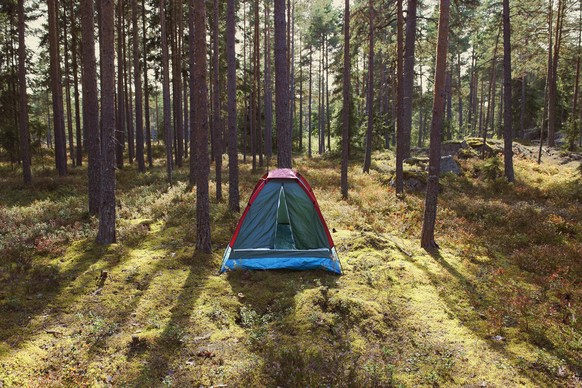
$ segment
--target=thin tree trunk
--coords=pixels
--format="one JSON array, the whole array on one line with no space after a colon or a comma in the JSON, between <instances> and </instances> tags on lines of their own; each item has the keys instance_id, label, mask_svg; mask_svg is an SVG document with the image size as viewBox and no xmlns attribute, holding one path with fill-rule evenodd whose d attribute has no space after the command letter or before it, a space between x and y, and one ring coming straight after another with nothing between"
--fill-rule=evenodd
<instances>
[{"instance_id":1,"label":"thin tree trunk","mask_svg":"<svg viewBox=\"0 0 582 388\"><path fill-rule=\"evenodd\" d=\"M270 16L269 11L269 5L265 2L265 20L264 43L264 86L265 94L264 92L265 128L265 148L267 159L267 166L270 166L272 154L272 122L273 118L272 105L271 72L270 34L269 23Z\"/></svg>"},{"instance_id":2,"label":"thin tree trunk","mask_svg":"<svg viewBox=\"0 0 582 388\"><path fill-rule=\"evenodd\" d=\"M403 77L403 90L402 105L403 113L402 117L403 121L403 140L404 158L409 158L411 145L412 121L412 105L414 81L415 49L416 38L417 0L408 0L408 9L406 17L406 34L404 52Z\"/></svg>"},{"instance_id":3,"label":"thin tree trunk","mask_svg":"<svg viewBox=\"0 0 582 388\"><path fill-rule=\"evenodd\" d=\"M459 52L457 58L457 78L458 84L457 82L458 102L458 114L459 132L462 138L465 134L463 123L463 108L462 89L461 66L461 57Z\"/></svg>"},{"instance_id":4,"label":"thin tree trunk","mask_svg":"<svg viewBox=\"0 0 582 388\"><path fill-rule=\"evenodd\" d=\"M25 25L24 0L18 0L18 40L19 44L18 53L18 65L19 91L19 131L20 155L22 162L23 178L25 185L31 185L32 179L30 153L30 135L29 128L28 105L27 89L26 82L26 58L25 35Z\"/></svg>"},{"instance_id":5,"label":"thin tree trunk","mask_svg":"<svg viewBox=\"0 0 582 388\"><path fill-rule=\"evenodd\" d=\"M548 127L548 146L555 147L555 136L557 120L557 70L563 30L562 26L563 22L565 7L565 0L558 0L557 9L557 16L554 37L555 37L554 42L549 90Z\"/></svg>"},{"instance_id":6,"label":"thin tree trunk","mask_svg":"<svg viewBox=\"0 0 582 388\"><path fill-rule=\"evenodd\" d=\"M133 35L133 52L134 74L135 102L135 106L136 124L135 128L136 136L136 157L138 164L138 172L145 172L144 143L143 116L143 104L142 93L141 70L139 45L140 45L138 26L138 11L137 0L132 0L132 13Z\"/></svg>"},{"instance_id":7,"label":"thin tree trunk","mask_svg":"<svg viewBox=\"0 0 582 388\"><path fill-rule=\"evenodd\" d=\"M213 149L214 153L215 165L216 195L216 201L222 201L222 153L221 130L221 112L220 99L221 95L220 91L219 74L219 36L218 29L219 17L218 0L214 0L213 35L213 87L214 91L213 96L213 118L214 144Z\"/></svg>"},{"instance_id":8,"label":"thin tree trunk","mask_svg":"<svg viewBox=\"0 0 582 388\"><path fill-rule=\"evenodd\" d=\"M206 6L204 0L190 0L190 6L193 10L192 14L195 32L194 37L195 60L192 75L194 82L193 92L195 97L192 104L197 110L195 117L195 124L192 129L196 133L197 155L197 198L196 202L197 228L196 249L207 253L211 252L210 214L209 203L209 172L210 168L208 154L208 114L207 110L208 104L207 76L206 37Z\"/></svg>"},{"instance_id":9,"label":"thin tree trunk","mask_svg":"<svg viewBox=\"0 0 582 388\"><path fill-rule=\"evenodd\" d=\"M364 173L369 173L371 162L373 123L374 78L374 17L375 19L373 4L373 0L369 0L369 46L368 69L367 101L367 124L366 141L365 156L363 170Z\"/></svg>"},{"instance_id":10,"label":"thin tree trunk","mask_svg":"<svg viewBox=\"0 0 582 388\"><path fill-rule=\"evenodd\" d=\"M116 232L115 221L116 215L115 192L115 142L114 138L115 124L115 91L114 62L115 58L114 41L114 0L101 0L102 21L101 30L103 46L101 50L103 67L101 74L102 81L101 100L103 140L102 148L101 191L101 201L97 241L102 244L111 244L116 242Z\"/></svg>"},{"instance_id":11,"label":"thin tree trunk","mask_svg":"<svg viewBox=\"0 0 582 388\"><path fill-rule=\"evenodd\" d=\"M511 51L510 28L510 13L509 0L503 0L503 24L504 46L504 120L504 158L505 176L508 182L514 182L513 154L512 147L512 123L511 100L512 96L511 79Z\"/></svg>"},{"instance_id":12,"label":"thin tree trunk","mask_svg":"<svg viewBox=\"0 0 582 388\"><path fill-rule=\"evenodd\" d=\"M170 86L169 71L169 58L167 40L166 20L164 0L160 0L160 15L161 33L162 55L162 59L163 107L164 135L166 150L166 168L169 184L172 185L173 156L172 152L173 136L171 124Z\"/></svg>"},{"instance_id":13,"label":"thin tree trunk","mask_svg":"<svg viewBox=\"0 0 582 388\"><path fill-rule=\"evenodd\" d=\"M349 186L348 181L348 169L349 147L349 131L350 109L350 69L351 65L350 50L350 15L349 0L345 0L344 9L344 39L343 86L342 129L342 152L341 175L340 182L342 197L347 199Z\"/></svg>"},{"instance_id":14,"label":"thin tree trunk","mask_svg":"<svg viewBox=\"0 0 582 388\"><path fill-rule=\"evenodd\" d=\"M313 49L314 48L310 47L309 60L309 80L308 103L308 157L311 158L312 156L312 57Z\"/></svg>"},{"instance_id":15,"label":"thin tree trunk","mask_svg":"<svg viewBox=\"0 0 582 388\"><path fill-rule=\"evenodd\" d=\"M396 193L399 195L403 194L404 189L403 166L403 160L407 157L404 122L403 101L404 96L403 73L403 25L402 0L397 0L397 86L397 139L396 162Z\"/></svg>"},{"instance_id":16,"label":"thin tree trunk","mask_svg":"<svg viewBox=\"0 0 582 388\"><path fill-rule=\"evenodd\" d=\"M181 98L182 94L181 75L181 55L180 44L182 16L182 0L172 0L172 38L173 43L172 48L172 80L173 96L172 96L175 130L176 152L175 158L177 167L182 167L184 151L183 149L184 137L184 131L182 119L182 105Z\"/></svg>"},{"instance_id":17,"label":"thin tree trunk","mask_svg":"<svg viewBox=\"0 0 582 388\"><path fill-rule=\"evenodd\" d=\"M520 131L518 135L519 138L522 138L524 133L525 133L525 120L526 98L526 83L527 75L525 72L522 77L521 88L520 114Z\"/></svg>"},{"instance_id":18,"label":"thin tree trunk","mask_svg":"<svg viewBox=\"0 0 582 388\"><path fill-rule=\"evenodd\" d=\"M438 28L438 35L435 74L435 78L432 121L431 126L428 180L426 195L421 242L421 246L426 249L431 249L438 248L434 236L434 229L436 221L439 185L441 136L444 107L446 67L448 44L449 14L450 0L440 0L440 12Z\"/></svg>"},{"instance_id":19,"label":"thin tree trunk","mask_svg":"<svg viewBox=\"0 0 582 388\"><path fill-rule=\"evenodd\" d=\"M80 99L79 88L78 65L78 36L77 17L72 16L72 26L71 25L72 35L72 64L73 78L74 94L75 116L76 151L76 165L81 166L83 158L83 141L81 124ZM73 2L70 2L70 11L71 15L74 15Z\"/></svg>"},{"instance_id":20,"label":"thin tree trunk","mask_svg":"<svg viewBox=\"0 0 582 388\"><path fill-rule=\"evenodd\" d=\"M289 83L287 59L287 52L285 30L286 25L285 16L285 0L274 0L275 38L275 71L276 77L275 81L276 97L276 120L278 144L278 168L292 168L292 157L291 130L289 120L289 100L288 96L289 90Z\"/></svg>"},{"instance_id":21,"label":"thin tree trunk","mask_svg":"<svg viewBox=\"0 0 582 388\"><path fill-rule=\"evenodd\" d=\"M119 169L123 168L124 162L123 156L125 145L126 117L125 102L124 76L123 53L124 37L122 17L123 19L123 2L118 0L117 27L117 47L118 53L117 62L118 66L117 81L117 124L115 133L116 141L116 164Z\"/></svg>"},{"instance_id":22,"label":"thin tree trunk","mask_svg":"<svg viewBox=\"0 0 582 388\"><path fill-rule=\"evenodd\" d=\"M69 18L66 12L66 7L63 7L63 39L64 63L65 85L65 95L67 130L69 145L69 156L72 166L75 166L75 151L73 129L72 106L70 78L69 55L69 43L68 20ZM72 18L72 15L68 15Z\"/></svg>"},{"instance_id":23,"label":"thin tree trunk","mask_svg":"<svg viewBox=\"0 0 582 388\"><path fill-rule=\"evenodd\" d=\"M55 158L56 166L59 176L67 176L67 171L66 140L65 132L61 74L60 73L60 61L59 48L57 0L48 0L49 41L50 61L50 77L52 94L53 116L54 139L55 143Z\"/></svg>"},{"instance_id":24,"label":"thin tree trunk","mask_svg":"<svg viewBox=\"0 0 582 388\"><path fill-rule=\"evenodd\" d=\"M144 104L145 126L145 135L148 165L151 169L153 166L153 161L151 137L150 108L149 86L148 79L147 52L147 31L146 10L145 5L147 0L142 0L142 28L143 50L144 84Z\"/></svg>"},{"instance_id":25,"label":"thin tree trunk","mask_svg":"<svg viewBox=\"0 0 582 388\"><path fill-rule=\"evenodd\" d=\"M229 139L228 143L229 163L229 207L231 211L240 212L238 152L237 147L237 118L236 95L236 61L235 38L235 4L236 0L228 0L227 7L226 33L227 47L227 83L228 105L228 125Z\"/></svg>"}]
</instances>

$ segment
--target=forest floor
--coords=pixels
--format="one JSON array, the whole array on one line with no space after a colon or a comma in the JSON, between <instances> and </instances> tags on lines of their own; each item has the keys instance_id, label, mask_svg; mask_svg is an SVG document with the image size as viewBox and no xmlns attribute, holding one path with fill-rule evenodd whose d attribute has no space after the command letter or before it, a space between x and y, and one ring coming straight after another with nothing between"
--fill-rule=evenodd
<instances>
[{"instance_id":1,"label":"forest floor","mask_svg":"<svg viewBox=\"0 0 582 388\"><path fill-rule=\"evenodd\" d=\"M227 386L231 387L410 386L582 386L582 183L575 170L576 163L562 164L558 157L538 165L525 155L515 157L516 184L509 184L499 177L499 162L474 158L461 160L462 174L443 177L436 233L441 250L429 253L419 248L424 193L418 190L399 199L390 185L393 156L390 152L374 153L371 174L363 174L358 159L350 167L350 198L343 201L339 189L339 160L332 157L294 158L295 167L310 181L337 246L345 275L339 276L319 271L279 271L218 273L222 255L240 216L228 211L227 203L211 200L213 255L195 252L195 192L187 186L187 168L178 168L174 187L167 187L163 166L140 175L132 165L118 172L118 243L106 248L93 243L98 221L86 212L86 168L72 168L67 178L56 178L53 168L36 168L33 188L22 186L19 172L6 163L0 165L0 387L103 386ZM249 164L241 164L241 205L245 203L262 172L251 173ZM53 166L48 157L42 164Z\"/></svg>"}]
</instances>

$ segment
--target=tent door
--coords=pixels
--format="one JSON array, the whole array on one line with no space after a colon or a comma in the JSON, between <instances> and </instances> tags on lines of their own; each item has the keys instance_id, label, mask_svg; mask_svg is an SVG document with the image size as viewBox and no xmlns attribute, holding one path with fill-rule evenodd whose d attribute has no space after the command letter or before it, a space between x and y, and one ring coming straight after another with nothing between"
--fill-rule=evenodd
<instances>
[{"instance_id":1,"label":"tent door","mask_svg":"<svg viewBox=\"0 0 582 388\"><path fill-rule=\"evenodd\" d=\"M296 249L292 229L291 227L289 214L284 188L282 184L279 193L277 213L276 233L274 247L276 249Z\"/></svg>"}]
</instances>

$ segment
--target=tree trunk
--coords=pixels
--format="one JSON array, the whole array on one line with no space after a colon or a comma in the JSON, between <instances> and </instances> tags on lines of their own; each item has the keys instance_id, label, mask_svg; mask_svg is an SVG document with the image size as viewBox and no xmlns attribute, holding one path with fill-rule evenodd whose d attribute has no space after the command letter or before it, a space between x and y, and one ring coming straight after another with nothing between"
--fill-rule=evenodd
<instances>
[{"instance_id":1,"label":"tree trunk","mask_svg":"<svg viewBox=\"0 0 582 388\"><path fill-rule=\"evenodd\" d=\"M69 54L69 43L68 20L69 18L66 12L66 7L63 7L62 21L63 29L63 40L64 64L65 86L65 96L66 114L67 130L69 146L69 157L71 160L72 166L75 166L75 152L73 130L72 107L72 102L70 89L70 77ZM71 19L72 15L70 15Z\"/></svg>"},{"instance_id":2,"label":"tree trunk","mask_svg":"<svg viewBox=\"0 0 582 388\"><path fill-rule=\"evenodd\" d=\"M511 100L512 96L511 79L511 51L510 28L510 15L509 0L503 0L503 24L504 46L504 132L504 158L505 176L508 182L514 182L513 154L512 147L512 119Z\"/></svg>"},{"instance_id":3,"label":"tree trunk","mask_svg":"<svg viewBox=\"0 0 582 388\"><path fill-rule=\"evenodd\" d=\"M66 140L65 132L61 77L60 70L60 64L59 45L57 0L48 0L49 43L50 59L50 79L52 95L54 137L55 147L55 158L56 166L59 176L67 176L67 171Z\"/></svg>"},{"instance_id":4,"label":"tree trunk","mask_svg":"<svg viewBox=\"0 0 582 388\"><path fill-rule=\"evenodd\" d=\"M369 46L368 69L367 100L367 124L366 141L365 156L363 170L364 173L369 173L371 162L373 127L373 118L374 80L374 17L375 19L373 4L373 0L369 0Z\"/></svg>"},{"instance_id":5,"label":"tree trunk","mask_svg":"<svg viewBox=\"0 0 582 388\"><path fill-rule=\"evenodd\" d=\"M83 141L81 123L79 85L78 68L78 33L77 18L76 16L72 16L72 24L71 28L72 34L72 65L74 89L75 120L76 148L76 165L81 166L83 157ZM70 11L71 15L74 15L73 2L70 2Z\"/></svg>"},{"instance_id":6,"label":"tree trunk","mask_svg":"<svg viewBox=\"0 0 582 388\"><path fill-rule=\"evenodd\" d=\"M228 104L228 127L229 139L228 143L229 163L229 207L231 211L240 212L239 175L237 141L237 118L236 95L236 62L235 39L235 4L236 0L228 0L227 7L226 33L227 47L227 82Z\"/></svg>"},{"instance_id":7,"label":"tree trunk","mask_svg":"<svg viewBox=\"0 0 582 388\"><path fill-rule=\"evenodd\" d=\"M123 24L122 20L123 16L123 2L118 0L117 29L117 51L118 55L117 60L118 67L117 80L117 124L115 133L116 141L116 164L119 169L123 168L124 162L123 156L125 145L126 117L125 103L124 72L123 55L124 37Z\"/></svg>"},{"instance_id":8,"label":"tree trunk","mask_svg":"<svg viewBox=\"0 0 582 388\"><path fill-rule=\"evenodd\" d=\"M350 15L349 0L345 0L344 11L344 42L343 75L343 92L342 111L342 151L341 174L341 182L340 182L342 197L347 199L348 195L348 169L349 147L349 132L350 110L350 74L351 61L350 54Z\"/></svg>"},{"instance_id":9,"label":"tree trunk","mask_svg":"<svg viewBox=\"0 0 582 388\"><path fill-rule=\"evenodd\" d=\"M309 56L309 73L308 108L308 157L311 158L312 154L312 60L313 48L309 47L310 51Z\"/></svg>"},{"instance_id":10,"label":"tree trunk","mask_svg":"<svg viewBox=\"0 0 582 388\"><path fill-rule=\"evenodd\" d=\"M170 86L169 71L169 56L167 42L167 38L166 21L164 0L160 0L160 14L161 34L162 56L163 109L164 131L164 136L166 151L166 168L169 184L172 185L173 156L172 152L173 136L171 124Z\"/></svg>"},{"instance_id":11,"label":"tree trunk","mask_svg":"<svg viewBox=\"0 0 582 388\"><path fill-rule=\"evenodd\" d=\"M558 0L557 7L557 13L554 37L554 43L553 50L551 71L549 81L550 79L548 94L548 146L555 147L555 138L557 115L556 109L557 107L557 70L559 59L559 52L561 45L562 29L565 6L565 0ZM551 23L550 25L550 31L551 29Z\"/></svg>"},{"instance_id":12,"label":"tree trunk","mask_svg":"<svg viewBox=\"0 0 582 388\"><path fill-rule=\"evenodd\" d=\"M25 184L29 186L32 182L30 150L30 137L29 128L28 105L27 89L26 82L26 58L25 35L25 25L24 0L18 0L18 40L19 44L18 53L18 64L19 90L19 115L20 154L22 162L23 178Z\"/></svg>"},{"instance_id":13,"label":"tree trunk","mask_svg":"<svg viewBox=\"0 0 582 388\"><path fill-rule=\"evenodd\" d=\"M101 188L101 201L99 223L99 229L97 237L97 241L102 244L111 244L116 242L116 230L115 223L116 215L115 192L115 142L114 138L115 124L115 73L114 62L115 58L114 41L114 0L101 0L102 22L101 26L102 42L103 46L101 51L103 68L101 74L102 81L101 100L103 138L102 151Z\"/></svg>"},{"instance_id":14,"label":"tree trunk","mask_svg":"<svg viewBox=\"0 0 582 388\"><path fill-rule=\"evenodd\" d=\"M151 138L150 108L148 77L147 54L147 31L146 10L145 8L146 0L142 0L142 28L143 50L144 84L144 104L145 126L145 135L147 154L148 165L151 169L153 166L153 160Z\"/></svg>"},{"instance_id":15,"label":"tree trunk","mask_svg":"<svg viewBox=\"0 0 582 388\"><path fill-rule=\"evenodd\" d=\"M267 166L270 166L270 163L272 155L272 122L273 118L272 105L271 72L270 38L269 20L270 18L269 9L269 5L265 2L265 20L264 43L264 91L265 89L264 95L265 127L265 148L267 160Z\"/></svg>"},{"instance_id":16,"label":"tree trunk","mask_svg":"<svg viewBox=\"0 0 582 388\"><path fill-rule=\"evenodd\" d=\"M403 85L403 90L402 105L403 113L402 117L403 121L403 140L404 158L409 158L411 145L412 119L412 105L414 81L414 77L416 30L417 0L408 0L408 9L406 17L406 34L404 52Z\"/></svg>"},{"instance_id":17,"label":"tree trunk","mask_svg":"<svg viewBox=\"0 0 582 388\"><path fill-rule=\"evenodd\" d=\"M132 0L131 6L132 10L133 40L133 53L134 75L135 101L135 110L136 124L135 128L136 138L136 157L138 164L138 172L145 172L144 143L143 116L143 106L142 91L140 57L139 47L140 43L138 29L138 13L137 0Z\"/></svg>"},{"instance_id":18,"label":"tree trunk","mask_svg":"<svg viewBox=\"0 0 582 388\"><path fill-rule=\"evenodd\" d=\"M518 135L519 138L522 138L525 131L525 120L526 98L526 83L527 75L524 73L522 77L521 88L520 114L520 131Z\"/></svg>"},{"instance_id":19,"label":"tree trunk","mask_svg":"<svg viewBox=\"0 0 582 388\"><path fill-rule=\"evenodd\" d=\"M197 228L196 249L207 253L211 253L211 241L209 199L209 187L208 183L210 170L208 154L208 92L206 80L207 76L206 39L206 6L204 0L190 0L190 6L193 10L192 14L195 32L194 37L194 54L195 58L192 76L194 80L193 92L195 97L191 105L196 107L197 112L192 130L196 132L197 156L197 198L196 202Z\"/></svg>"},{"instance_id":20,"label":"tree trunk","mask_svg":"<svg viewBox=\"0 0 582 388\"><path fill-rule=\"evenodd\" d=\"M89 214L94 215L99 213L100 200L101 162L101 144L99 124L97 76L96 56L95 51L94 20L94 0L81 0L82 63L83 63L82 89L83 99L83 126L87 136L88 162L88 198Z\"/></svg>"},{"instance_id":21,"label":"tree trunk","mask_svg":"<svg viewBox=\"0 0 582 388\"><path fill-rule=\"evenodd\" d=\"M406 137L404 124L403 109L404 88L403 81L403 23L402 0L397 0L397 72L396 76L397 80L397 137L396 164L396 193L399 195L403 194L404 189L403 174L403 161L406 157L407 153L406 146Z\"/></svg>"},{"instance_id":22,"label":"tree trunk","mask_svg":"<svg viewBox=\"0 0 582 388\"><path fill-rule=\"evenodd\" d=\"M449 14L450 0L440 0L440 12L438 28L438 36L436 57L434 95L433 101L431 130L430 137L430 149L428 177L421 242L421 246L426 249L438 248L434 238L434 229L436 220L438 195L439 187L441 135L444 109L446 67L448 47Z\"/></svg>"},{"instance_id":23,"label":"tree trunk","mask_svg":"<svg viewBox=\"0 0 582 388\"><path fill-rule=\"evenodd\" d=\"M213 149L214 153L215 165L216 195L216 201L222 201L222 152L221 129L221 112L220 99L221 95L220 91L219 74L219 33L218 35L219 27L219 15L218 0L214 0L213 35L213 87L214 91L213 96L213 118L214 144Z\"/></svg>"},{"instance_id":24,"label":"tree trunk","mask_svg":"<svg viewBox=\"0 0 582 388\"><path fill-rule=\"evenodd\" d=\"M172 97L174 117L176 149L175 162L178 167L182 167L184 150L183 149L184 135L182 107L181 96L182 98L181 71L181 45L180 40L181 36L182 0L172 0L172 43L172 83L173 93Z\"/></svg>"},{"instance_id":25,"label":"tree trunk","mask_svg":"<svg viewBox=\"0 0 582 388\"><path fill-rule=\"evenodd\" d=\"M292 156L291 129L289 123L289 100L288 96L289 90L289 82L287 60L287 52L285 30L286 25L285 16L285 0L274 0L275 38L275 70L276 78L275 82L276 96L276 121L278 145L278 168L292 168Z\"/></svg>"}]
</instances>

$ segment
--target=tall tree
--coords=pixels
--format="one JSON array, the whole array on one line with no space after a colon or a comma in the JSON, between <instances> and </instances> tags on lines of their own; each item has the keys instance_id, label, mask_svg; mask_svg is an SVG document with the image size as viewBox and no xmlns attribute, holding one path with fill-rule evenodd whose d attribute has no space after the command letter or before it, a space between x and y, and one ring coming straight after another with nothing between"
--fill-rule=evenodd
<instances>
[{"instance_id":1,"label":"tall tree","mask_svg":"<svg viewBox=\"0 0 582 388\"><path fill-rule=\"evenodd\" d=\"M18 40L19 44L18 53L18 65L19 89L19 110L20 114L19 121L20 143L20 149L24 183L28 185L32 183L31 165L30 156L30 140L28 110L28 102L26 80L26 58L25 35L25 25L24 0L18 0Z\"/></svg>"},{"instance_id":2,"label":"tall tree","mask_svg":"<svg viewBox=\"0 0 582 388\"><path fill-rule=\"evenodd\" d=\"M193 22L195 30L194 38L195 60L192 76L194 83L193 93L195 98L191 105L196 106L197 112L192 130L196 132L197 154L197 198L196 202L197 228L196 249L207 253L211 253L211 242L209 196L209 187L208 182L209 174L208 139L208 107L207 69L206 46L206 6L204 0L190 0L190 6L195 11L191 14L194 18Z\"/></svg>"},{"instance_id":3,"label":"tall tree","mask_svg":"<svg viewBox=\"0 0 582 388\"><path fill-rule=\"evenodd\" d=\"M150 111L150 107L148 77L147 54L147 34L146 11L145 5L147 0L142 0L142 18L143 16L142 25L143 53L144 81L144 104L145 126L145 138L146 142L148 166L153 168L153 160L151 138Z\"/></svg>"},{"instance_id":4,"label":"tall tree","mask_svg":"<svg viewBox=\"0 0 582 388\"><path fill-rule=\"evenodd\" d=\"M124 162L123 156L124 152L126 121L125 93L124 84L124 65L123 61L124 39L123 24L122 20L123 16L123 1L118 0L117 25L117 62L118 66L117 81L117 122L115 134L116 142L116 164L119 169L123 168Z\"/></svg>"},{"instance_id":5,"label":"tall tree","mask_svg":"<svg viewBox=\"0 0 582 388\"><path fill-rule=\"evenodd\" d=\"M115 142L114 138L115 130L115 72L114 63L115 59L114 40L114 0L101 0L101 34L103 46L101 50L103 68L101 74L102 81L101 100L103 138L102 151L101 190L101 201L97 242L104 244L110 244L116 242L116 228L115 223L116 215L115 192Z\"/></svg>"},{"instance_id":6,"label":"tall tree","mask_svg":"<svg viewBox=\"0 0 582 388\"><path fill-rule=\"evenodd\" d=\"M402 117L403 123L403 148L404 158L410 158L411 137L412 127L412 102L414 81L415 49L416 38L417 0L408 0L408 9L406 17L406 27L404 52L403 83L403 88L402 107L403 113Z\"/></svg>"},{"instance_id":7,"label":"tall tree","mask_svg":"<svg viewBox=\"0 0 582 388\"><path fill-rule=\"evenodd\" d=\"M265 129L265 149L267 160L267 166L270 166L272 154L272 100L271 77L271 63L270 40L270 36L269 21L270 17L269 12L269 4L265 3L265 24L264 39L265 43L264 52L264 93Z\"/></svg>"},{"instance_id":8,"label":"tall tree","mask_svg":"<svg viewBox=\"0 0 582 388\"><path fill-rule=\"evenodd\" d=\"M558 97L557 92L558 65L563 33L563 23L566 7L566 0L558 0L557 5L557 12L554 36L554 43L552 57L552 62L548 76L549 81L548 90L548 146L555 146L555 136L557 120L557 101ZM549 30L549 34L552 34L550 21ZM549 6L551 8L552 0ZM551 18L551 11L550 13L550 20Z\"/></svg>"},{"instance_id":9,"label":"tall tree","mask_svg":"<svg viewBox=\"0 0 582 388\"><path fill-rule=\"evenodd\" d=\"M343 198L348 198L348 168L349 146L349 132L350 110L350 70L351 66L350 47L350 13L349 0L345 0L344 11L344 37L343 80L342 123L342 151L341 174L341 180L340 184Z\"/></svg>"},{"instance_id":10,"label":"tall tree","mask_svg":"<svg viewBox=\"0 0 582 388\"><path fill-rule=\"evenodd\" d=\"M214 134L213 139L213 146L215 166L216 196L217 201L222 201L222 154L221 127L221 105L220 101L221 95L219 77L219 9L218 0L214 0L213 9L213 74L213 105L213 130Z\"/></svg>"},{"instance_id":11,"label":"tall tree","mask_svg":"<svg viewBox=\"0 0 582 388\"><path fill-rule=\"evenodd\" d=\"M506 179L510 182L514 181L513 155L512 144L512 116L511 101L512 97L511 76L511 40L510 13L509 0L503 0L503 26L504 48L504 102L505 108L503 113L504 121L504 171Z\"/></svg>"},{"instance_id":12,"label":"tall tree","mask_svg":"<svg viewBox=\"0 0 582 388\"><path fill-rule=\"evenodd\" d=\"M369 0L369 46L368 69L367 101L367 124L366 139L365 156L363 170L364 173L369 173L371 162L371 156L373 139L372 138L373 134L374 90L374 16L373 0Z\"/></svg>"},{"instance_id":13,"label":"tall tree","mask_svg":"<svg viewBox=\"0 0 582 388\"><path fill-rule=\"evenodd\" d=\"M403 113L403 96L404 92L403 83L403 23L402 0L397 0L397 56L396 77L397 81L396 106L396 111L397 117L396 122L397 126L396 169L396 194L402 194L404 190L403 161L406 155L406 147L404 122Z\"/></svg>"},{"instance_id":14,"label":"tall tree","mask_svg":"<svg viewBox=\"0 0 582 388\"><path fill-rule=\"evenodd\" d=\"M238 179L239 171L238 167L237 126L236 93L236 64L235 41L235 4L236 0L228 0L227 7L226 32L227 48L227 83L228 105L228 130L229 136L228 143L229 165L229 208L233 211L240 212L239 185Z\"/></svg>"},{"instance_id":15,"label":"tall tree","mask_svg":"<svg viewBox=\"0 0 582 388\"><path fill-rule=\"evenodd\" d=\"M441 136L446 92L445 87L446 70L447 64L449 19L450 0L440 0L440 11L438 27L438 35L436 57L434 92L430 138L430 148L429 161L428 180L425 203L421 242L421 246L426 249L431 249L438 248L434 238L434 229L436 220L439 185Z\"/></svg>"},{"instance_id":16,"label":"tall tree","mask_svg":"<svg viewBox=\"0 0 582 388\"><path fill-rule=\"evenodd\" d=\"M63 101L62 92L62 85L60 65L58 22L58 9L57 0L48 0L48 13L50 64L50 75L52 96L53 114L53 126L55 134L55 158L56 166L59 176L67 176L67 171L66 140L65 131Z\"/></svg>"},{"instance_id":17,"label":"tall tree","mask_svg":"<svg viewBox=\"0 0 582 388\"><path fill-rule=\"evenodd\" d=\"M83 107L83 125L87 138L88 162L88 199L89 213L96 216L99 212L101 191L101 142L99 122L98 102L97 69L95 49L94 22L94 0L81 0L82 65L83 69L82 83Z\"/></svg>"},{"instance_id":18,"label":"tall tree","mask_svg":"<svg viewBox=\"0 0 582 388\"><path fill-rule=\"evenodd\" d=\"M163 103L164 138L165 139L166 155L166 170L169 183L172 184L172 175L173 165L172 152L173 136L171 124L171 117L169 69L169 58L167 42L167 35L165 11L165 4L164 0L160 0L159 6L160 10L161 38L162 51Z\"/></svg>"},{"instance_id":19,"label":"tall tree","mask_svg":"<svg viewBox=\"0 0 582 388\"><path fill-rule=\"evenodd\" d=\"M292 136L289 118L289 100L288 96L289 90L289 84L287 56L285 8L285 0L274 0L274 15L275 29L274 33L275 43L275 71L276 75L275 80L276 108L276 123L278 146L278 168L292 168Z\"/></svg>"},{"instance_id":20,"label":"tall tree","mask_svg":"<svg viewBox=\"0 0 582 388\"><path fill-rule=\"evenodd\" d=\"M135 128L136 138L136 157L138 164L138 172L145 172L144 141L143 118L143 109L142 86L141 79L140 46L138 19L138 11L137 0L132 0L131 6L132 16L133 44L134 85L135 93L135 116L136 124Z\"/></svg>"}]
</instances>

